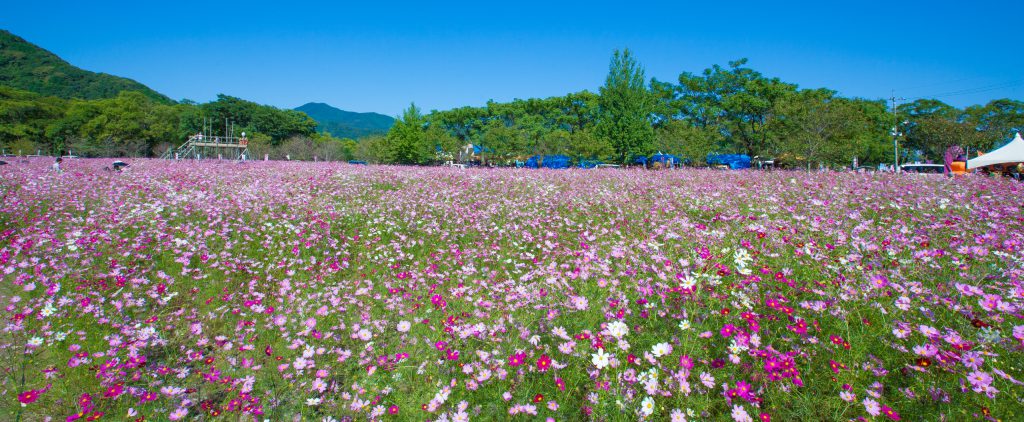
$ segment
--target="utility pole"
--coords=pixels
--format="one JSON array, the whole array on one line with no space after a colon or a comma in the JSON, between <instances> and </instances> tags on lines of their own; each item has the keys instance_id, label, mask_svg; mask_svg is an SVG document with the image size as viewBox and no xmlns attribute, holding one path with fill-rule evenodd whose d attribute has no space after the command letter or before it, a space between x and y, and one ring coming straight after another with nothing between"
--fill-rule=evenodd
<instances>
[{"instance_id":1,"label":"utility pole","mask_svg":"<svg viewBox=\"0 0 1024 422\"><path fill-rule=\"evenodd\" d=\"M892 111L894 122L891 133L893 137L894 149L894 173L898 173L900 170L898 156L898 138L903 135L899 130L899 120L896 111L897 101L903 101L907 99L895 97L894 89L890 98L892 106Z\"/></svg>"}]
</instances>

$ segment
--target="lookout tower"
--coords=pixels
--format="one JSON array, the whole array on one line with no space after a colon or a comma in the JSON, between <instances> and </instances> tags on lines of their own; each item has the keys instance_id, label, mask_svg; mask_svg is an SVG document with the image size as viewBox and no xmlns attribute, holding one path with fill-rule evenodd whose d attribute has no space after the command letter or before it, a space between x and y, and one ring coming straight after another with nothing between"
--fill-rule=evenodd
<instances>
[{"instance_id":1,"label":"lookout tower","mask_svg":"<svg viewBox=\"0 0 1024 422\"><path fill-rule=\"evenodd\" d=\"M204 126L204 130L193 135L183 144L176 148L170 148L161 156L166 159L212 159L249 160L251 157L248 148L248 141L245 132L241 132L241 136L235 136L233 123L229 124L225 122L225 136L214 135Z\"/></svg>"}]
</instances>

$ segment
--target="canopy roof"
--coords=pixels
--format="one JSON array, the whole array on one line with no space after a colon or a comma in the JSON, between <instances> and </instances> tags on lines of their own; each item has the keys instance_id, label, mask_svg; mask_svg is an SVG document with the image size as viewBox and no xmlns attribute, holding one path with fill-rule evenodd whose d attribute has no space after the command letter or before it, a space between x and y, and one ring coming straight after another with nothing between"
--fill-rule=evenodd
<instances>
[{"instance_id":1,"label":"canopy roof","mask_svg":"<svg viewBox=\"0 0 1024 422\"><path fill-rule=\"evenodd\" d=\"M973 169L998 164L1015 163L1024 162L1024 140L1019 132L1007 145L976 158L968 160L967 169Z\"/></svg>"}]
</instances>

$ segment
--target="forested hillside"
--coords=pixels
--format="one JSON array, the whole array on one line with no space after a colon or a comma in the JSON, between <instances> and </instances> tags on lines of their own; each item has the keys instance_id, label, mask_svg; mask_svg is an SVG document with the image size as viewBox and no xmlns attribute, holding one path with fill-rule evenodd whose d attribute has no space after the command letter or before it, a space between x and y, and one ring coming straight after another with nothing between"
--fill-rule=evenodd
<instances>
[{"instance_id":1,"label":"forested hillside","mask_svg":"<svg viewBox=\"0 0 1024 422\"><path fill-rule=\"evenodd\" d=\"M163 103L172 103L169 98L134 80L102 73L92 72L75 67L54 54L31 43L5 30L0 30L0 85L16 88L44 95L68 99L74 98L87 99L113 98L123 91L136 91L155 101Z\"/></svg>"},{"instance_id":2,"label":"forested hillside","mask_svg":"<svg viewBox=\"0 0 1024 422\"><path fill-rule=\"evenodd\" d=\"M394 118L382 114L370 112L362 113L342 110L323 103L315 103L311 102L297 108L294 110L304 112L316 121L318 125L318 130L339 138L348 138L355 139L370 135L386 133L394 124Z\"/></svg>"}]
</instances>

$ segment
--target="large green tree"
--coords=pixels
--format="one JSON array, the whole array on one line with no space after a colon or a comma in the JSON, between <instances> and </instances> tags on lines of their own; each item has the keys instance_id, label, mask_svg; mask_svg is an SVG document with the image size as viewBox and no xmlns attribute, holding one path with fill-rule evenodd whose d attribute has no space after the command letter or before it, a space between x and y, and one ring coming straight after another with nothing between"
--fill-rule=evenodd
<instances>
[{"instance_id":1,"label":"large green tree","mask_svg":"<svg viewBox=\"0 0 1024 422\"><path fill-rule=\"evenodd\" d=\"M984 137L984 133L977 130L975 126L968 122L945 118L938 116L926 116L926 117L914 119L910 128L906 132L906 147L919 151L923 154L922 158L938 162L942 161L945 151L951 146L956 145L973 150L984 149L992 143Z\"/></svg>"},{"instance_id":2,"label":"large green tree","mask_svg":"<svg viewBox=\"0 0 1024 422\"><path fill-rule=\"evenodd\" d=\"M778 140L776 149L789 159L792 164L800 164L808 168L819 165L851 164L859 149L857 135L867 128L868 122L857 106L848 100L836 97L834 91L823 89L801 91L790 98L780 109L787 117L784 123L786 127L786 134Z\"/></svg>"},{"instance_id":3,"label":"large green tree","mask_svg":"<svg viewBox=\"0 0 1024 422\"><path fill-rule=\"evenodd\" d=\"M1024 101L1008 99L998 99L990 102L983 106L970 106L964 110L965 120L980 132L983 139L978 147L987 149L1001 146L1014 136L1015 132L1024 132Z\"/></svg>"},{"instance_id":4,"label":"large green tree","mask_svg":"<svg viewBox=\"0 0 1024 422\"><path fill-rule=\"evenodd\" d=\"M234 97L220 94L215 101L199 105L199 113L193 113L188 116L190 120L185 122L185 126L194 132L202 129L204 119L214 136L224 136L233 123L236 134L245 131L251 134L256 132L266 134L270 136L274 145L278 145L285 140L295 136L304 136L309 137L316 133L316 122L303 112L292 110L284 110L269 106L259 104Z\"/></svg>"},{"instance_id":5,"label":"large green tree","mask_svg":"<svg viewBox=\"0 0 1024 422\"><path fill-rule=\"evenodd\" d=\"M622 51L616 50L613 54L605 84L601 87L599 100L600 110L599 119L595 128L595 135L605 140L613 146L618 162L625 164L631 162L634 157L650 155L655 136L652 125L652 114L654 107L654 99L647 87L644 70L635 58L630 50L626 49Z\"/></svg>"},{"instance_id":6,"label":"large green tree","mask_svg":"<svg viewBox=\"0 0 1024 422\"><path fill-rule=\"evenodd\" d=\"M746 66L747 59L741 59L729 63L728 69L717 65L705 70L702 75L695 75L687 72L680 75L677 109L698 127L713 126L723 134L734 151L750 155L771 154L769 147L782 135L781 124L783 117L779 108L790 96L796 94L796 86L782 82L777 78L769 78Z\"/></svg>"},{"instance_id":7,"label":"large green tree","mask_svg":"<svg viewBox=\"0 0 1024 422\"><path fill-rule=\"evenodd\" d=\"M402 164L426 164L434 158L434 146L429 144L426 139L425 132L426 119L414 103L406 109L387 134L388 158L391 162Z\"/></svg>"},{"instance_id":8,"label":"large green tree","mask_svg":"<svg viewBox=\"0 0 1024 422\"><path fill-rule=\"evenodd\" d=\"M997 112L989 114L976 108L973 120L970 114L938 100L930 99L920 99L899 106L897 110L902 132L905 136L904 144L907 149L907 158L920 158L933 161L941 161L947 148L954 145L974 149L985 149L993 144L992 134L1006 131L1001 128L993 128L985 123L985 115L994 120L1001 120L1002 114ZM918 156L918 152L923 156Z\"/></svg>"}]
</instances>

